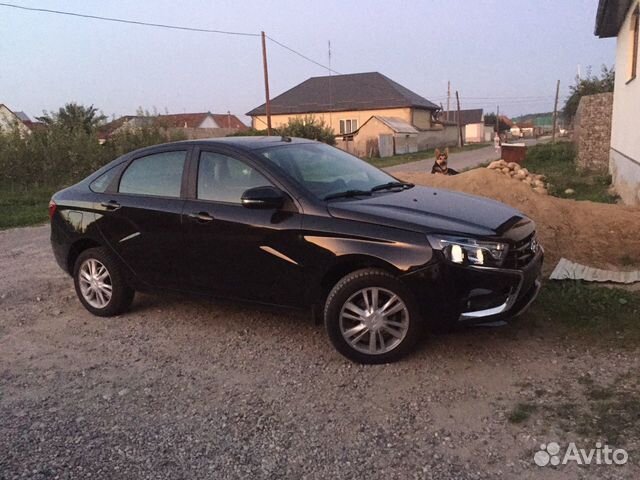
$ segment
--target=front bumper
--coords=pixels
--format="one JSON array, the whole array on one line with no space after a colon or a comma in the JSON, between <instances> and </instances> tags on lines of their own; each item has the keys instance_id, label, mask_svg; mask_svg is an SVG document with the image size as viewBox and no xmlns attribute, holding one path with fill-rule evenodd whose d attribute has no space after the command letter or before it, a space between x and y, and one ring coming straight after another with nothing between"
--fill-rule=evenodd
<instances>
[{"instance_id":1,"label":"front bumper","mask_svg":"<svg viewBox=\"0 0 640 480\"><path fill-rule=\"evenodd\" d=\"M479 324L508 319L523 313L536 298L541 286L541 272L544 253L541 247L528 264L520 269L511 269L471 266L458 266L442 260L421 271L404 277L417 299L424 318L436 324Z\"/></svg>"},{"instance_id":2,"label":"front bumper","mask_svg":"<svg viewBox=\"0 0 640 480\"><path fill-rule=\"evenodd\" d=\"M458 321L462 323L470 323L489 322L517 316L523 313L537 297L541 287L541 271L543 259L543 253L541 249L531 262L523 270L489 269L491 274L503 275L513 278L513 282L510 286L507 294L501 302L494 306L477 309L469 308L471 303L467 302L467 308L461 312ZM494 297L501 300L501 294Z\"/></svg>"}]
</instances>

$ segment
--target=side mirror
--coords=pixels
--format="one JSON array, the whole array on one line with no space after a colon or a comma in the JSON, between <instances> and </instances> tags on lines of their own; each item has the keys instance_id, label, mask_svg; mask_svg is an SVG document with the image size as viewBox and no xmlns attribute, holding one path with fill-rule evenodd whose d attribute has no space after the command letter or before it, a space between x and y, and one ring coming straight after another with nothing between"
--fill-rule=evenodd
<instances>
[{"instance_id":1,"label":"side mirror","mask_svg":"<svg viewBox=\"0 0 640 480\"><path fill-rule=\"evenodd\" d=\"M244 192L241 197L241 202L244 207L255 209L279 209L284 204L285 198L285 194L280 190L271 186L263 186L249 189Z\"/></svg>"}]
</instances>

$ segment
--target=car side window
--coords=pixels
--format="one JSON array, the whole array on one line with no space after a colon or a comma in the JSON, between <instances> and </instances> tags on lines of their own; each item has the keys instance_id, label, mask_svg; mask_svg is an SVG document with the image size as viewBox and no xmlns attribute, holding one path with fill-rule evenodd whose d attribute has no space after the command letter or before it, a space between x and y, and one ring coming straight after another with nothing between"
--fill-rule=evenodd
<instances>
[{"instance_id":1,"label":"car side window","mask_svg":"<svg viewBox=\"0 0 640 480\"><path fill-rule=\"evenodd\" d=\"M180 197L183 169L187 151L173 151L154 154L136 159L125 170L120 180L119 192L133 194L169 197Z\"/></svg>"},{"instance_id":2,"label":"car side window","mask_svg":"<svg viewBox=\"0 0 640 480\"><path fill-rule=\"evenodd\" d=\"M89 186L92 191L96 193L104 193L108 187L111 183L117 176L120 170L119 165L117 165L104 173L91 182L90 186Z\"/></svg>"},{"instance_id":3,"label":"car side window","mask_svg":"<svg viewBox=\"0 0 640 480\"><path fill-rule=\"evenodd\" d=\"M273 185L265 177L252 167L241 161L226 155L212 152L201 152L198 167L197 194L198 199L241 204L241 195L250 188Z\"/></svg>"}]
</instances>

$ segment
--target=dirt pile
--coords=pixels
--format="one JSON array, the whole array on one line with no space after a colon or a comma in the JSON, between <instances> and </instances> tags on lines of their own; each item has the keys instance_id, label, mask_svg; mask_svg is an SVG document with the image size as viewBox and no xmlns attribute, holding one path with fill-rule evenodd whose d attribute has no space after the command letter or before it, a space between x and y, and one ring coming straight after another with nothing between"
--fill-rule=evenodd
<instances>
[{"instance_id":1,"label":"dirt pile","mask_svg":"<svg viewBox=\"0 0 640 480\"><path fill-rule=\"evenodd\" d=\"M565 199L535 193L530 185L516 181L492 169L479 168L454 176L434 175L426 173L407 173L399 172L395 174L398 178L420 185L449 189L487 197L500 201L516 208L535 220L540 240L545 248L546 256L545 273L549 273L561 257L590 266L624 270L640 268L640 208Z\"/></svg>"},{"instance_id":2,"label":"dirt pile","mask_svg":"<svg viewBox=\"0 0 640 480\"><path fill-rule=\"evenodd\" d=\"M545 177L542 175L535 174L528 171L528 169L521 167L518 163L512 162L507 162L501 159L490 163L487 168L491 169L515 180L520 181L529 186L537 193L548 195L547 186L544 181Z\"/></svg>"}]
</instances>

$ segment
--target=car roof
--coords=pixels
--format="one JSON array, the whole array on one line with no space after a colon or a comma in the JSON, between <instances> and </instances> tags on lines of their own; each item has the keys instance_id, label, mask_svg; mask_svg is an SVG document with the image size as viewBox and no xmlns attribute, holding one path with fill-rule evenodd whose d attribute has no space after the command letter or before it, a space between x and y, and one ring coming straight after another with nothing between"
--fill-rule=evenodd
<instances>
[{"instance_id":1,"label":"car roof","mask_svg":"<svg viewBox=\"0 0 640 480\"><path fill-rule=\"evenodd\" d=\"M163 145L212 145L210 146L221 145L230 146L246 150L253 150L283 145L310 143L318 143L312 140L302 138L275 136L236 136L232 137L212 138L181 141L168 143Z\"/></svg>"}]
</instances>

